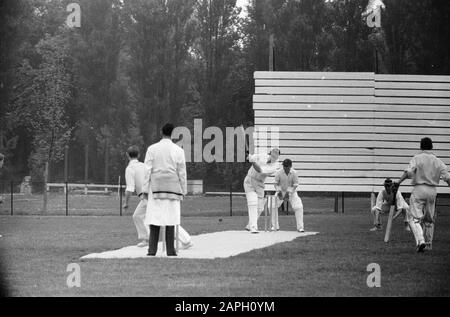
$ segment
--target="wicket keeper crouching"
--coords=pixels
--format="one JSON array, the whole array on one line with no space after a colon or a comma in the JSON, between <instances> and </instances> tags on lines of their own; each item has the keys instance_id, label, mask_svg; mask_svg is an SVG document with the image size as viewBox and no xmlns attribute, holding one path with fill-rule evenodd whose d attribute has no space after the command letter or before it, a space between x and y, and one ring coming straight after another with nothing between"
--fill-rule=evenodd
<instances>
[{"instance_id":1,"label":"wicket keeper crouching","mask_svg":"<svg viewBox=\"0 0 450 317\"><path fill-rule=\"evenodd\" d=\"M292 207L295 213L297 231L304 232L303 213L303 206L302 201L298 195L296 190L299 184L298 178L295 171L292 168L292 161L289 159L285 159L282 164L284 169L278 171L275 175L275 187L276 191L275 206L272 206L272 212L271 216L272 222L272 231L279 231L278 213L278 209L282 204L284 200L288 200Z\"/></svg>"},{"instance_id":2,"label":"wicket keeper crouching","mask_svg":"<svg viewBox=\"0 0 450 317\"><path fill-rule=\"evenodd\" d=\"M270 155L262 154L249 155L249 161L252 165L244 181L244 187L247 201L249 218L249 222L246 228L248 230L252 233L258 233L258 218L264 210L265 201L264 198L265 180L267 176L272 175L279 169L279 164L278 159L281 152L277 149L273 149L270 153Z\"/></svg>"},{"instance_id":3,"label":"wicket keeper crouching","mask_svg":"<svg viewBox=\"0 0 450 317\"><path fill-rule=\"evenodd\" d=\"M373 216L374 222L374 227L369 230L371 231L381 231L382 229L381 214L389 214L391 205L394 203L393 190L393 181L389 178L384 181L384 189L378 193L375 206L372 208L371 212ZM404 199L400 191L401 190L397 190L395 199L397 212L393 219L398 217L402 213L404 217L405 230L410 231L409 223L412 218L410 214L409 206Z\"/></svg>"}]
</instances>

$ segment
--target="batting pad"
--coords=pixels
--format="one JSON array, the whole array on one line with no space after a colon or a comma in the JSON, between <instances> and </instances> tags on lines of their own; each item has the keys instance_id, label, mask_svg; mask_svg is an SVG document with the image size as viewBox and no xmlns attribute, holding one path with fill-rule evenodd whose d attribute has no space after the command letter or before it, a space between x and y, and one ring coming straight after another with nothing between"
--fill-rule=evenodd
<instances>
[{"instance_id":1,"label":"batting pad","mask_svg":"<svg viewBox=\"0 0 450 317\"><path fill-rule=\"evenodd\" d=\"M158 251L155 257L173 259L179 258L206 259L225 258L267 247L280 243L291 241L297 238L309 236L318 234L318 232L308 232L302 233L294 231L260 232L257 234L252 234L247 231L224 231L197 235L199 236L191 236L193 247L185 250L179 249L177 257L168 257L162 249L162 241L158 245ZM123 259L146 258L150 259L154 257L147 255L148 247L141 248L134 245L115 250L98 253L94 253L81 257L82 260L87 259Z\"/></svg>"}]
</instances>

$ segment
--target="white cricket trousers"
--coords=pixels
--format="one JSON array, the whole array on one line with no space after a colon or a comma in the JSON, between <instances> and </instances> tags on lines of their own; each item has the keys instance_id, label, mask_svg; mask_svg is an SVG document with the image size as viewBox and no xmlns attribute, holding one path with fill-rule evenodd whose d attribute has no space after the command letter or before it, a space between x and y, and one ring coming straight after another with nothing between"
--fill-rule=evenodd
<instances>
[{"instance_id":1,"label":"white cricket trousers","mask_svg":"<svg viewBox=\"0 0 450 317\"><path fill-rule=\"evenodd\" d=\"M147 204L147 200L143 199L142 199L137 206L132 217L137 231L139 241L140 240L148 240L149 238L149 227L144 224L144 222L146 215Z\"/></svg>"},{"instance_id":2,"label":"white cricket trousers","mask_svg":"<svg viewBox=\"0 0 450 317\"><path fill-rule=\"evenodd\" d=\"M296 226L297 230L304 230L303 212L304 210L301 198L300 198L296 192L295 192L289 196L289 202L295 213L296 222ZM278 208L283 204L283 200L281 200L277 197L272 201L276 201L275 206L272 206L272 213L271 217L272 221L272 225L275 230L279 230L278 213Z\"/></svg>"},{"instance_id":3,"label":"white cricket trousers","mask_svg":"<svg viewBox=\"0 0 450 317\"><path fill-rule=\"evenodd\" d=\"M258 218L264 210L264 182L260 182L246 175L244 182L244 187L247 201L249 220L248 224L249 230L254 231L258 231Z\"/></svg>"},{"instance_id":4,"label":"white cricket trousers","mask_svg":"<svg viewBox=\"0 0 450 317\"><path fill-rule=\"evenodd\" d=\"M409 222L417 244L425 242L428 244L432 243L434 231L435 211L435 205L437 192L435 187L426 185L415 185L410 198L410 213L413 219L413 220ZM424 225L424 229L420 226L421 221Z\"/></svg>"}]
</instances>

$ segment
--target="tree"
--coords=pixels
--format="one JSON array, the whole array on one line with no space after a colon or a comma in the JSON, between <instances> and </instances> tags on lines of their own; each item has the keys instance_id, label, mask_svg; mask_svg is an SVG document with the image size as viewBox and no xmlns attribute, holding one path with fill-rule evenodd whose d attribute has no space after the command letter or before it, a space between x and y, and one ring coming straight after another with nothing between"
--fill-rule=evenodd
<instances>
[{"instance_id":1,"label":"tree","mask_svg":"<svg viewBox=\"0 0 450 317\"><path fill-rule=\"evenodd\" d=\"M41 62L37 68L32 68L27 59L23 61L20 70L21 81L26 84L21 87L20 92L16 91L16 97L10 118L14 117L17 123L28 129L33 136L32 143L32 150L29 161L33 181L43 180L44 200L43 213L47 207L47 197L46 184L48 180L49 163L60 161L63 157L64 148L70 138L71 130L66 121L65 110L69 106L70 94L70 80L66 65L68 57L68 46L65 37L61 34L56 36L47 36L36 45L36 53L41 57Z\"/></svg>"},{"instance_id":2,"label":"tree","mask_svg":"<svg viewBox=\"0 0 450 317\"><path fill-rule=\"evenodd\" d=\"M178 116L179 111L186 98L186 92L189 86L190 72L188 62L192 40L195 36L193 28L192 14L193 10L193 0L182 1L172 0L164 1L158 0L144 1L125 2L124 13L124 20L126 25L127 43L127 51L130 57L130 67L128 71L132 93L136 99L139 124L145 144L149 144L159 139L160 135L160 130L165 121L175 121Z\"/></svg>"}]
</instances>

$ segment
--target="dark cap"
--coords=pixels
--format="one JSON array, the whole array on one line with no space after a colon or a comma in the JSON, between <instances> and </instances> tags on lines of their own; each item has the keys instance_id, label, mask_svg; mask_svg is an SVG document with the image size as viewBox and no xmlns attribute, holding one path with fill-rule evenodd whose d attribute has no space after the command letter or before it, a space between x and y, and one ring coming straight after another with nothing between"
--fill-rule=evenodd
<instances>
[{"instance_id":1,"label":"dark cap","mask_svg":"<svg viewBox=\"0 0 450 317\"><path fill-rule=\"evenodd\" d=\"M285 159L282 164L284 166L288 167L292 167L292 161L289 159Z\"/></svg>"},{"instance_id":2,"label":"dark cap","mask_svg":"<svg viewBox=\"0 0 450 317\"><path fill-rule=\"evenodd\" d=\"M134 146L130 146L127 150L127 152L131 159L132 158L138 158L139 154L139 148L137 146L133 145Z\"/></svg>"}]
</instances>

